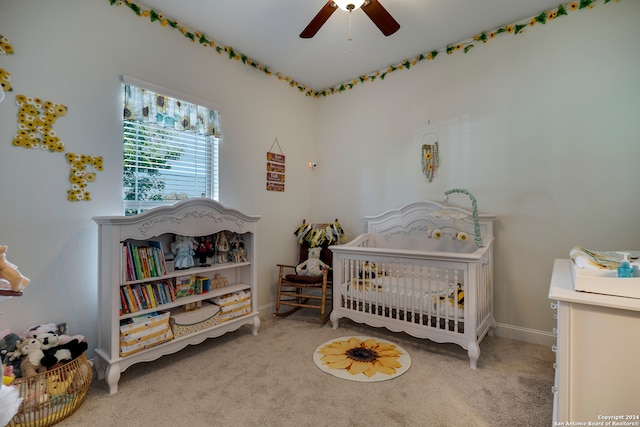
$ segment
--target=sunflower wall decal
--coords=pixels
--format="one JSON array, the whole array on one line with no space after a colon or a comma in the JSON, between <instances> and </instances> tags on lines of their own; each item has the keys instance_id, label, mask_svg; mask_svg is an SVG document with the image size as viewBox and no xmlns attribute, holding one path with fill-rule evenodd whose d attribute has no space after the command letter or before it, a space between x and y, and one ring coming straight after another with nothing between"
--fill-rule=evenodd
<instances>
[{"instance_id":1,"label":"sunflower wall decal","mask_svg":"<svg viewBox=\"0 0 640 427\"><path fill-rule=\"evenodd\" d=\"M10 55L14 54L13 46L12 45L8 37L4 36L0 33L0 55Z\"/></svg>"},{"instance_id":2,"label":"sunflower wall decal","mask_svg":"<svg viewBox=\"0 0 640 427\"><path fill-rule=\"evenodd\" d=\"M28 148L34 148L38 147L51 152L60 152L64 151L64 144L52 129L55 122L59 117L67 114L67 107L61 104L45 101L36 97L30 97L20 94L16 96L16 103L20 108L18 114L18 132L14 138L13 145Z\"/></svg>"},{"instance_id":3,"label":"sunflower wall decal","mask_svg":"<svg viewBox=\"0 0 640 427\"><path fill-rule=\"evenodd\" d=\"M11 75L9 72L2 68L0 68L0 85L3 91L6 92L13 91L13 89L11 85Z\"/></svg>"},{"instance_id":4,"label":"sunflower wall decal","mask_svg":"<svg viewBox=\"0 0 640 427\"><path fill-rule=\"evenodd\" d=\"M96 172L87 172L86 167L91 166L95 171L103 171L103 158L100 156L95 156L81 155L67 152L66 157L67 161L71 166L69 180L71 184L71 188L68 192L68 201L74 202L79 201L90 201L91 197L90 192L86 190L87 183L95 181L96 177Z\"/></svg>"},{"instance_id":5,"label":"sunflower wall decal","mask_svg":"<svg viewBox=\"0 0 640 427\"><path fill-rule=\"evenodd\" d=\"M356 381L382 381L394 378L407 371L411 364L411 359L407 352L397 345L387 341L370 337L351 336L335 339L318 347L314 353L314 361L319 368L325 372L340 378Z\"/></svg>"},{"instance_id":6,"label":"sunflower wall decal","mask_svg":"<svg viewBox=\"0 0 640 427\"><path fill-rule=\"evenodd\" d=\"M58 118L67 114L68 107L62 104L44 100L37 97L30 97L19 93L16 97L16 104L19 108L18 115L18 131L11 143L15 146L29 149L37 148L54 153L61 153L65 151L64 144L53 129L54 124ZM72 187L68 191L67 200L72 202L81 201L91 201L91 194L86 189L88 183L95 181L97 171L103 171L103 158L99 156L78 155L73 153L67 153L66 158L71 167L69 178ZM3 92L13 90L10 83L12 74L0 67L0 82ZM14 50L8 38L0 34L0 55L14 55ZM91 166L94 171L86 171L87 166Z\"/></svg>"}]
</instances>

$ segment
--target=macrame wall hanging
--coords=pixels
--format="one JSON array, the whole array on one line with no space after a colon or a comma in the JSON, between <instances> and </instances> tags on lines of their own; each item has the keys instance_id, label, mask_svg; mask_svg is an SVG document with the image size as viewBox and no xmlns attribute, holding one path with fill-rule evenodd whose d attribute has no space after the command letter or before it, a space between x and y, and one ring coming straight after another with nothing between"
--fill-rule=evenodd
<instances>
[{"instance_id":1,"label":"macrame wall hanging","mask_svg":"<svg viewBox=\"0 0 640 427\"><path fill-rule=\"evenodd\" d=\"M276 137L271 147L267 153L267 164L266 166L267 172L266 181L267 179L266 187L267 191L271 191L284 192L285 188L285 155L284 155ZM276 145L279 153L272 151Z\"/></svg>"},{"instance_id":2,"label":"macrame wall hanging","mask_svg":"<svg viewBox=\"0 0 640 427\"><path fill-rule=\"evenodd\" d=\"M432 182L436 174L440 164L439 147L439 136L435 133L431 132L424 135L422 139L422 150L421 154L422 170L426 177L428 182Z\"/></svg>"}]
</instances>

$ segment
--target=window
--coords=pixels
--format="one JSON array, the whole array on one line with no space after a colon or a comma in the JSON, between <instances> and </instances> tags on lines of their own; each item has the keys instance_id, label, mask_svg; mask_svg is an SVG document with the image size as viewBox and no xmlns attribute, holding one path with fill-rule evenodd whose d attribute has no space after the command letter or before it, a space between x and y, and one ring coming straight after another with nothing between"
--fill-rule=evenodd
<instances>
[{"instance_id":1,"label":"window","mask_svg":"<svg viewBox=\"0 0 640 427\"><path fill-rule=\"evenodd\" d=\"M184 96L167 95L170 91L128 78L124 78L123 148L123 196L125 215L134 215L155 206L174 203L180 200L195 197L205 197L217 200L219 195L218 176L218 150L220 139L217 110L201 103L186 101Z\"/></svg>"}]
</instances>

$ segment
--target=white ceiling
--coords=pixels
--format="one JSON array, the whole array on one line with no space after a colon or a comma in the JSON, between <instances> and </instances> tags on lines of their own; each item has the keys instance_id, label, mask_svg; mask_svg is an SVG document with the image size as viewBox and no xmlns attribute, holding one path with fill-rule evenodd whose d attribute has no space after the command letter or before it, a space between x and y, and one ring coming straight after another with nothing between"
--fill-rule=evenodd
<instances>
[{"instance_id":1,"label":"white ceiling","mask_svg":"<svg viewBox=\"0 0 640 427\"><path fill-rule=\"evenodd\" d=\"M203 33L218 44L228 46L276 72L281 73L311 89L321 90L388 67L418 56L468 39L484 31L488 31L535 16L546 10L554 10L562 3L558 0L379 0L402 27L394 34L386 38L361 9L351 12L351 41L349 41L349 12L337 9L316 35L310 39L300 39L299 34L324 5L326 0L142 0L134 0L140 7L152 9L182 24L190 31Z\"/></svg>"}]
</instances>

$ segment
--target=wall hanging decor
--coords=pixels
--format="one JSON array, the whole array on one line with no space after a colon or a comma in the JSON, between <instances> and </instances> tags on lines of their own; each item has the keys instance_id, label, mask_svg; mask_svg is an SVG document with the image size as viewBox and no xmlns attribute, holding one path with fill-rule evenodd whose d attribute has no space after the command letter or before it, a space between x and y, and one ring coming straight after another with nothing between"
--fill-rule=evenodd
<instances>
[{"instance_id":1,"label":"wall hanging decor","mask_svg":"<svg viewBox=\"0 0 640 427\"><path fill-rule=\"evenodd\" d=\"M13 90L10 83L11 79L11 74L3 68L0 68L0 102L4 101L5 97L5 93ZM0 55L13 55L13 48L8 38L0 34Z\"/></svg>"},{"instance_id":2,"label":"wall hanging decor","mask_svg":"<svg viewBox=\"0 0 640 427\"><path fill-rule=\"evenodd\" d=\"M267 153L267 180L266 187L267 191L273 191L284 192L285 188L285 155L284 155L276 137L271 147ZM277 146L279 153L273 152L274 146Z\"/></svg>"},{"instance_id":3,"label":"wall hanging decor","mask_svg":"<svg viewBox=\"0 0 640 427\"><path fill-rule=\"evenodd\" d=\"M34 148L39 146L44 150L48 150L52 152L60 152L64 151L64 144L52 129L53 125L58 117L66 115L67 111L67 107L61 104L45 101L39 98L30 97L20 94L16 96L16 103L20 108L18 114L18 132L14 138L13 145L28 148Z\"/></svg>"},{"instance_id":4,"label":"wall hanging decor","mask_svg":"<svg viewBox=\"0 0 640 427\"><path fill-rule=\"evenodd\" d=\"M71 166L69 180L71 184L71 188L68 192L68 200L73 202L82 200L87 201L91 200L90 192L86 190L87 183L95 181L97 175L93 172L86 171L87 166L91 166L95 171L103 171L103 158L100 156L90 156L71 153L66 153L66 159Z\"/></svg>"},{"instance_id":5,"label":"wall hanging decor","mask_svg":"<svg viewBox=\"0 0 640 427\"><path fill-rule=\"evenodd\" d=\"M53 153L66 151L63 143L52 128L58 117L66 115L68 108L64 105L20 94L16 98L16 104L20 107L17 115L18 121L18 131L13 140L13 145L26 148L34 148L38 147ZM103 157L97 156L81 155L67 152L66 156L67 162L71 165L69 177L71 188L68 192L67 200L73 202L82 200L87 201L91 200L90 192L86 190L87 184L96 180L96 171L103 171ZM0 103L4 98L4 93L13 90L10 83L12 75L4 69L0 67ZM15 52L8 38L0 34L0 55L11 55ZM88 166L93 168L93 171L87 171Z\"/></svg>"},{"instance_id":6,"label":"wall hanging decor","mask_svg":"<svg viewBox=\"0 0 640 427\"><path fill-rule=\"evenodd\" d=\"M440 164L439 145L439 138L437 134L431 132L424 135L422 139L421 158L422 170L426 177L428 182L432 182L436 174Z\"/></svg>"}]
</instances>

